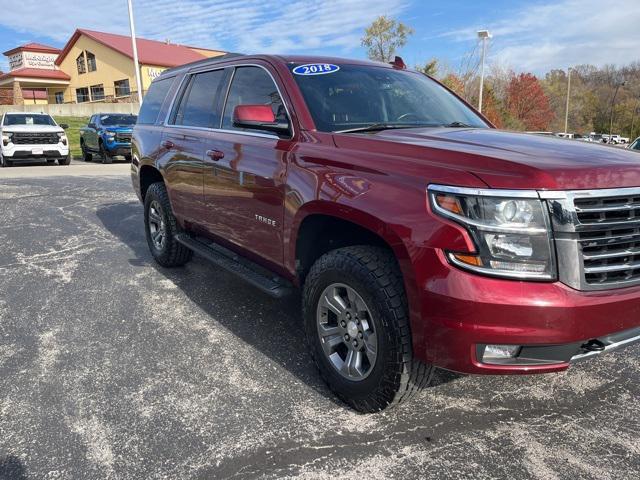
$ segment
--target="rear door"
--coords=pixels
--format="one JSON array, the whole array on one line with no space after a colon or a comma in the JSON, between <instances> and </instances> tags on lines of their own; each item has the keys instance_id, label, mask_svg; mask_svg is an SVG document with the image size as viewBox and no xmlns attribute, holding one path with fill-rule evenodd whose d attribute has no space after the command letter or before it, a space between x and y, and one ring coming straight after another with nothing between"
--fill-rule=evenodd
<instances>
[{"instance_id":1,"label":"rear door","mask_svg":"<svg viewBox=\"0 0 640 480\"><path fill-rule=\"evenodd\" d=\"M169 189L172 205L175 215L188 223L201 224L203 216L203 187L204 151L203 134L219 122L220 116L219 93L224 83L225 70L216 70L195 72L186 76L164 131L161 146L161 161L164 167L164 173Z\"/></svg>"},{"instance_id":2,"label":"rear door","mask_svg":"<svg viewBox=\"0 0 640 480\"><path fill-rule=\"evenodd\" d=\"M233 126L232 116L234 108L238 105L257 104L270 105L279 120L288 121L288 117L279 89L266 66L249 65L234 67L220 129L208 133L204 141L205 153L204 199L206 206L206 218L211 233L276 264L281 264L283 256L283 224L287 157L293 143L290 138L281 138L266 131L244 130Z\"/></svg>"}]
</instances>

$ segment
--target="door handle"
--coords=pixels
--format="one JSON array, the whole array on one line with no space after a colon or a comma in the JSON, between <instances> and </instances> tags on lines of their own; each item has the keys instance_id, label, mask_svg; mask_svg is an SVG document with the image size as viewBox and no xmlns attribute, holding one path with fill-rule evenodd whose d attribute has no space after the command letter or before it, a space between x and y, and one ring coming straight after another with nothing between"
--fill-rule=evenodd
<instances>
[{"instance_id":1,"label":"door handle","mask_svg":"<svg viewBox=\"0 0 640 480\"><path fill-rule=\"evenodd\" d=\"M164 140L161 142L161 146L167 149L171 149L175 147L175 144L172 142L168 140Z\"/></svg>"},{"instance_id":2,"label":"door handle","mask_svg":"<svg viewBox=\"0 0 640 480\"><path fill-rule=\"evenodd\" d=\"M224 152L217 150L206 150L206 155L212 159L214 161L218 161L224 158Z\"/></svg>"}]
</instances>

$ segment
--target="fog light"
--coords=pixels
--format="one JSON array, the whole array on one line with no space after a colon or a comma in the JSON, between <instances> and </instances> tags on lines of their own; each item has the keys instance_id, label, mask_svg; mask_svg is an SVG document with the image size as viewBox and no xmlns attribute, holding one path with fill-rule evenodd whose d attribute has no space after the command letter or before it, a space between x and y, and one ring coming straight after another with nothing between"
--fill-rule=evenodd
<instances>
[{"instance_id":1,"label":"fog light","mask_svg":"<svg viewBox=\"0 0 640 480\"><path fill-rule=\"evenodd\" d=\"M487 363L501 363L505 360L517 357L520 351L521 346L517 345L486 345L482 357L482 362Z\"/></svg>"}]
</instances>

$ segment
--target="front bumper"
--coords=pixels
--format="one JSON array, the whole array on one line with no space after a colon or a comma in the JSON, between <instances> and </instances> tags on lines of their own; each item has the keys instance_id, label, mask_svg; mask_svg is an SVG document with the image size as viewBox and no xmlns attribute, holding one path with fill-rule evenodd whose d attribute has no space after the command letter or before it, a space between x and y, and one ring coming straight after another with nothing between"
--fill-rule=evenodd
<instances>
[{"instance_id":1,"label":"front bumper","mask_svg":"<svg viewBox=\"0 0 640 480\"><path fill-rule=\"evenodd\" d=\"M69 154L69 147L61 143L55 144L29 145L15 145L10 143L8 146L2 146L2 155L9 160L13 161L47 159L65 159Z\"/></svg>"},{"instance_id":2,"label":"front bumper","mask_svg":"<svg viewBox=\"0 0 640 480\"><path fill-rule=\"evenodd\" d=\"M114 141L109 141L105 138L104 143L105 148L110 155L115 156L124 156L130 158L131 154L131 143L127 143Z\"/></svg>"},{"instance_id":3,"label":"front bumper","mask_svg":"<svg viewBox=\"0 0 640 480\"><path fill-rule=\"evenodd\" d=\"M422 285L422 299L423 345L417 345L415 350L422 353L423 359L440 367L464 373L481 374L509 374L542 373L565 370L573 362L588 358L640 341L640 287L590 292L577 291L561 283L526 282L490 278L462 271L448 264L442 252L434 248L429 266L431 274ZM520 361L499 364L482 362L482 356L484 345L523 345Z\"/></svg>"}]
</instances>

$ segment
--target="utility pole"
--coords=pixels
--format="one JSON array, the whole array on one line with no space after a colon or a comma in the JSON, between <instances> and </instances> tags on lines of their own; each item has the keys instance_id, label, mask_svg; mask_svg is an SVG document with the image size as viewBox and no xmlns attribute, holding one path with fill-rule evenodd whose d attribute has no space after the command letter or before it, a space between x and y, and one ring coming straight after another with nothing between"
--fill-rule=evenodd
<instances>
[{"instance_id":1,"label":"utility pole","mask_svg":"<svg viewBox=\"0 0 640 480\"><path fill-rule=\"evenodd\" d=\"M133 13L132 0L128 0L128 6L130 26L132 44L133 56L135 71L136 78L138 99L141 105L143 96L139 62L138 57L136 38L134 19Z\"/></svg>"},{"instance_id":2,"label":"utility pole","mask_svg":"<svg viewBox=\"0 0 640 480\"><path fill-rule=\"evenodd\" d=\"M478 37L482 42L481 67L480 83L479 100L479 104L478 109L480 113L482 113L483 95L484 74L485 66L486 47L486 43L488 39L493 38L488 30L481 30L476 33Z\"/></svg>"},{"instance_id":3,"label":"utility pole","mask_svg":"<svg viewBox=\"0 0 640 480\"><path fill-rule=\"evenodd\" d=\"M565 118L564 133L567 134L568 126L569 107L570 101L571 76L571 68L568 68L567 92L566 103Z\"/></svg>"},{"instance_id":4,"label":"utility pole","mask_svg":"<svg viewBox=\"0 0 640 480\"><path fill-rule=\"evenodd\" d=\"M612 100L611 105L610 120L609 141L610 144L612 137L612 130L614 111L615 100L618 93L620 87L625 85L626 81L622 81L616 85L616 88Z\"/></svg>"}]
</instances>

